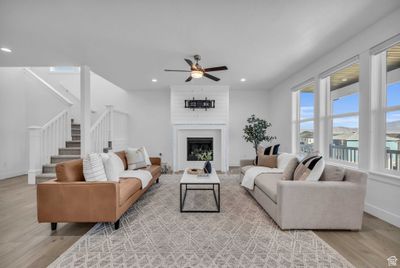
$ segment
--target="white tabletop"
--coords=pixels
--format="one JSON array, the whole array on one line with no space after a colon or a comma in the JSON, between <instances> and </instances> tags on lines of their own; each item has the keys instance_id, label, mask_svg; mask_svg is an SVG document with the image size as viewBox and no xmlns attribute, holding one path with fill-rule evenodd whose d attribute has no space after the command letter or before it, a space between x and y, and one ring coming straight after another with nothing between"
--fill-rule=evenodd
<instances>
[{"instance_id":1,"label":"white tabletop","mask_svg":"<svg viewBox=\"0 0 400 268\"><path fill-rule=\"evenodd\" d=\"M212 169L212 173L207 176L202 176L194 175L187 173L187 170L185 170L183 175L182 176L180 183L189 183L194 184L199 183L220 183L220 181L216 172L215 169Z\"/></svg>"}]
</instances>

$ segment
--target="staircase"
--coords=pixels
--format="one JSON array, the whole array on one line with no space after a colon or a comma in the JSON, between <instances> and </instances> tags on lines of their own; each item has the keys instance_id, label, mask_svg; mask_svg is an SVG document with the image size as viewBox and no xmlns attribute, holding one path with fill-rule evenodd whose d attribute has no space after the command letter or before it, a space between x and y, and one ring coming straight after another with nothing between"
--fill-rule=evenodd
<instances>
[{"instance_id":1,"label":"staircase","mask_svg":"<svg viewBox=\"0 0 400 268\"><path fill-rule=\"evenodd\" d=\"M42 174L37 176L37 179L42 179L47 180L56 178L56 174L55 167L57 163L59 163L75 159L80 159L80 148L81 144L80 140L81 136L80 129L80 124L75 124L72 118L71 123L71 131L72 141L65 141L65 148L58 148L58 155L51 156L50 160L50 164L43 165L42 170Z\"/></svg>"}]
</instances>

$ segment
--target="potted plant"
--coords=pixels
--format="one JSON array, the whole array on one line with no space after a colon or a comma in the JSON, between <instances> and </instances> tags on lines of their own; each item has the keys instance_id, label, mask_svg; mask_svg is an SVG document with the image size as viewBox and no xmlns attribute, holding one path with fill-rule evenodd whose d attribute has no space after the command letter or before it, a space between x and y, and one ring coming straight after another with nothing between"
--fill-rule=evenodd
<instances>
[{"instance_id":1,"label":"potted plant","mask_svg":"<svg viewBox=\"0 0 400 268\"><path fill-rule=\"evenodd\" d=\"M244 133L243 138L244 138L246 142L248 142L252 143L255 150L256 156L257 154L257 149L260 143L264 141L270 142L271 141L277 138L274 136L267 135L267 130L272 124L263 119L257 118L253 113L247 120L248 125L245 125L244 130L243 128Z\"/></svg>"},{"instance_id":2,"label":"potted plant","mask_svg":"<svg viewBox=\"0 0 400 268\"><path fill-rule=\"evenodd\" d=\"M202 150L196 153L197 158L201 161L206 161L204 165L204 171L206 174L210 174L212 170L211 162L210 161L212 158L212 150Z\"/></svg>"}]
</instances>

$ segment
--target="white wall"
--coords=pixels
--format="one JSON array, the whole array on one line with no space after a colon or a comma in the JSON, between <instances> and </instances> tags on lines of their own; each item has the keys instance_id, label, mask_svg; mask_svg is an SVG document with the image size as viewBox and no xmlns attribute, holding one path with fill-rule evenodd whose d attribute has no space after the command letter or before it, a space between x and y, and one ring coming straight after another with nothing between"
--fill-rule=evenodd
<instances>
[{"instance_id":1,"label":"white wall","mask_svg":"<svg viewBox=\"0 0 400 268\"><path fill-rule=\"evenodd\" d=\"M278 137L283 151L291 151L292 145L291 120L292 97L291 88L313 77L317 79L320 73L356 55L361 55L360 63L363 70L369 70L369 61L367 60L370 48L394 36L400 32L398 25L400 25L400 10L398 9L388 16L369 27L328 54L271 89L268 105L269 112L274 115L270 117L273 125L273 131ZM400 176L394 178L377 174L371 175L368 184L366 203L366 211L400 227ZM369 77L364 75L364 81L360 81L361 88L360 89L361 94L367 94L361 98L362 105L367 105L369 98ZM369 151L367 147L361 148L361 145L359 150ZM368 121L364 127L368 128ZM369 168L367 163L365 168Z\"/></svg>"},{"instance_id":2,"label":"white wall","mask_svg":"<svg viewBox=\"0 0 400 268\"><path fill-rule=\"evenodd\" d=\"M163 90L135 91L129 93L130 97L130 108L129 112L130 116L130 131L131 135L129 141L130 146L138 146L145 145L150 155L157 156L161 152L163 155L163 160L172 166L173 158L172 135L172 127L170 115L170 89ZM268 92L264 90L256 91L247 91L244 85L242 90L230 90L229 95L229 133L230 139L229 156L230 166L238 166L241 158L254 158L254 152L250 143L246 143L242 137L243 130L247 117L254 113L259 117L270 120L267 111L268 99Z\"/></svg>"},{"instance_id":3,"label":"white wall","mask_svg":"<svg viewBox=\"0 0 400 268\"><path fill-rule=\"evenodd\" d=\"M62 101L47 89L22 68L0 68L0 147L3 151L0 155L0 179L2 179L27 173L28 165L28 150L27 127L34 125L41 126L60 112L69 106Z\"/></svg>"},{"instance_id":4,"label":"white wall","mask_svg":"<svg viewBox=\"0 0 400 268\"><path fill-rule=\"evenodd\" d=\"M229 128L230 143L229 147L230 153L230 166L239 166L240 160L243 159L250 159L255 158L255 152L251 143L246 143L243 138L243 129L247 122L246 123L247 118L254 114L258 117L269 121L273 116L268 113L268 105L269 103L268 98L269 94L266 90L254 91L256 90L247 91L244 84L242 90L230 90L230 111ZM272 135L276 135L268 130L267 134Z\"/></svg>"}]
</instances>

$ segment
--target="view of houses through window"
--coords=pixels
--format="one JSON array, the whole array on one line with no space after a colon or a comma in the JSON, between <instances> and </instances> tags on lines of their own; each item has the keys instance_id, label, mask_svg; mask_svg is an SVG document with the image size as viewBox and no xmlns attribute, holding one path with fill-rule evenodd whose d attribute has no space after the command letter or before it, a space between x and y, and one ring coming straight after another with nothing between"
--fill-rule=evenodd
<instances>
[{"instance_id":1,"label":"view of houses through window","mask_svg":"<svg viewBox=\"0 0 400 268\"><path fill-rule=\"evenodd\" d=\"M300 118L299 125L299 150L304 153L308 153L313 151L314 137L314 105L315 87L315 83L311 83L299 89L299 114Z\"/></svg>"},{"instance_id":2,"label":"view of houses through window","mask_svg":"<svg viewBox=\"0 0 400 268\"><path fill-rule=\"evenodd\" d=\"M386 84L387 82L386 91L386 104L384 109L386 120L386 143L385 168L392 170L400 170L400 44L396 44L388 49L386 52Z\"/></svg>"},{"instance_id":3,"label":"view of houses through window","mask_svg":"<svg viewBox=\"0 0 400 268\"><path fill-rule=\"evenodd\" d=\"M330 75L330 82L329 86L330 98L330 114L332 130L331 135L331 141L329 147L329 154L332 159L340 160L358 164L359 132L359 120L358 116L359 106L359 65L357 62Z\"/></svg>"}]
</instances>

